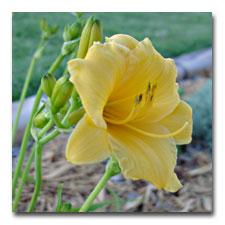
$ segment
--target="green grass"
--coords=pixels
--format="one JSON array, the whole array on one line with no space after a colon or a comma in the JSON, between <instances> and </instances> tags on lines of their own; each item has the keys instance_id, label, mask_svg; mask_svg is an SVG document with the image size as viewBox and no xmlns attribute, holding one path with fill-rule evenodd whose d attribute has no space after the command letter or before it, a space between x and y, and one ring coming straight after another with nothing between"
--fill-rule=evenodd
<instances>
[{"instance_id":1,"label":"green grass","mask_svg":"<svg viewBox=\"0 0 225 225\"><path fill-rule=\"evenodd\" d=\"M185 53L201 49L212 45L212 13L93 13L96 17L101 19L105 36L110 36L117 33L123 33L131 35L137 39L142 41L145 37L149 37L157 50L165 57L173 57ZM65 24L74 22L76 18L72 13L15 13L12 22L12 51L13 55L12 72L13 77L12 82L13 88L12 99L15 100L19 99L23 84L31 58L40 40L40 19L45 17L50 25L59 25L59 31L53 38L48 41L48 45L42 57L36 64L27 95L29 96L35 94L39 86L41 77L42 77L59 53L62 41L62 32ZM60 67L54 75L58 78L63 71L67 60L65 59ZM91 14L84 15L87 17Z\"/></svg>"}]
</instances>

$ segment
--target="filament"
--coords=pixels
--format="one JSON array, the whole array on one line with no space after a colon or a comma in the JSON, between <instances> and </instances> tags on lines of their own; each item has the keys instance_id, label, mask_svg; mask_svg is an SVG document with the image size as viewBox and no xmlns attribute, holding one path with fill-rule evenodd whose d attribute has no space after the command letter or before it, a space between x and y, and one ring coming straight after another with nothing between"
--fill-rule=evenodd
<instances>
[{"instance_id":1,"label":"filament","mask_svg":"<svg viewBox=\"0 0 225 225\"><path fill-rule=\"evenodd\" d=\"M188 122L185 122L184 125L174 132L167 134L154 134L147 132L144 131L140 129L136 128L131 125L127 124L125 124L123 125L133 130L138 132L139 133L150 137L159 138L166 138L174 136L178 134L184 130L188 124Z\"/></svg>"},{"instance_id":2,"label":"filament","mask_svg":"<svg viewBox=\"0 0 225 225\"><path fill-rule=\"evenodd\" d=\"M135 104L129 114L125 119L121 120L117 120L111 119L107 117L104 117L105 120L110 123L115 124L123 124L127 122L131 119L134 114L136 108L136 104ZM108 115L107 114L107 113L104 112L104 114Z\"/></svg>"}]
</instances>

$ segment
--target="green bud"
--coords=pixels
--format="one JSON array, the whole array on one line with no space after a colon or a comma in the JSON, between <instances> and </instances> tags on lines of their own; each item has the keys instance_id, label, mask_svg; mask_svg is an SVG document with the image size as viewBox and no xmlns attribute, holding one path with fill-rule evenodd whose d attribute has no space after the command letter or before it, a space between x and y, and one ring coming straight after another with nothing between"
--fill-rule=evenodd
<instances>
[{"instance_id":1,"label":"green bud","mask_svg":"<svg viewBox=\"0 0 225 225\"><path fill-rule=\"evenodd\" d=\"M42 38L46 40L47 40L58 31L58 26L56 26L52 27L48 25L47 21L43 18L41 20L40 26L42 33Z\"/></svg>"},{"instance_id":2,"label":"green bud","mask_svg":"<svg viewBox=\"0 0 225 225\"><path fill-rule=\"evenodd\" d=\"M41 30L46 31L48 27L48 26L47 22L45 18L42 18L41 21L40 26Z\"/></svg>"},{"instance_id":3,"label":"green bud","mask_svg":"<svg viewBox=\"0 0 225 225\"><path fill-rule=\"evenodd\" d=\"M54 87L56 83L56 79L55 78L52 74L48 73L44 75L41 81L41 85L42 89L47 96L50 97L51 97Z\"/></svg>"},{"instance_id":4,"label":"green bud","mask_svg":"<svg viewBox=\"0 0 225 225\"><path fill-rule=\"evenodd\" d=\"M54 35L56 32L57 34L57 32L59 28L57 25L51 28L51 35Z\"/></svg>"},{"instance_id":5,"label":"green bud","mask_svg":"<svg viewBox=\"0 0 225 225\"><path fill-rule=\"evenodd\" d=\"M53 92L51 98L51 109L54 114L60 111L60 109L64 106L71 96L72 91L74 87L73 88L73 84L69 81L69 75L66 75L62 77L56 82L55 88L54 86Z\"/></svg>"},{"instance_id":6,"label":"green bud","mask_svg":"<svg viewBox=\"0 0 225 225\"><path fill-rule=\"evenodd\" d=\"M42 128L49 122L50 118L50 113L48 112L42 112L38 114L33 120L33 125L38 128Z\"/></svg>"},{"instance_id":7,"label":"green bud","mask_svg":"<svg viewBox=\"0 0 225 225\"><path fill-rule=\"evenodd\" d=\"M76 22L71 25L67 24L64 29L63 36L64 41L67 42L73 40L77 38L81 35L82 29L82 23L79 21Z\"/></svg>"},{"instance_id":8,"label":"green bud","mask_svg":"<svg viewBox=\"0 0 225 225\"><path fill-rule=\"evenodd\" d=\"M62 45L61 53L63 56L71 54L75 49L77 45L78 41L77 40L74 40L70 41L64 42L63 47Z\"/></svg>"},{"instance_id":9,"label":"green bud","mask_svg":"<svg viewBox=\"0 0 225 225\"><path fill-rule=\"evenodd\" d=\"M77 18L80 19L81 19L81 18L84 13L85 12L76 12Z\"/></svg>"},{"instance_id":10,"label":"green bud","mask_svg":"<svg viewBox=\"0 0 225 225\"><path fill-rule=\"evenodd\" d=\"M68 121L70 125L71 126L72 126L78 123L78 121L82 118L85 113L85 111L83 107L81 107L81 108L74 111L70 113L68 117Z\"/></svg>"},{"instance_id":11,"label":"green bud","mask_svg":"<svg viewBox=\"0 0 225 225\"><path fill-rule=\"evenodd\" d=\"M60 112L59 110L60 114L64 114L69 110L70 106L69 100L60 110Z\"/></svg>"},{"instance_id":12,"label":"green bud","mask_svg":"<svg viewBox=\"0 0 225 225\"><path fill-rule=\"evenodd\" d=\"M72 40L77 38L81 35L82 29L83 28L81 23L82 22L78 21L77 22L72 24L71 26L70 24L70 34L72 38Z\"/></svg>"},{"instance_id":13,"label":"green bud","mask_svg":"<svg viewBox=\"0 0 225 225\"><path fill-rule=\"evenodd\" d=\"M119 164L116 158L114 157L116 156L112 156L108 161L106 167L106 172L107 172L112 176L113 176L117 175L121 173L121 168L120 170Z\"/></svg>"},{"instance_id":14,"label":"green bud","mask_svg":"<svg viewBox=\"0 0 225 225\"><path fill-rule=\"evenodd\" d=\"M71 37L70 30L70 26L71 25L67 24L64 29L63 34L63 38L65 42L66 40L66 42L71 40L72 38Z\"/></svg>"},{"instance_id":15,"label":"green bud","mask_svg":"<svg viewBox=\"0 0 225 225\"><path fill-rule=\"evenodd\" d=\"M82 32L81 36L80 43L78 51L77 58L83 58L85 57L88 50L89 42L91 34L92 27L94 22L94 18L93 16L89 18L86 23Z\"/></svg>"},{"instance_id":16,"label":"green bud","mask_svg":"<svg viewBox=\"0 0 225 225\"><path fill-rule=\"evenodd\" d=\"M90 48L92 46L95 41L97 41L101 42L102 40L103 32L101 24L101 21L97 19L96 19L93 24L91 32L90 41L89 39L89 44L88 48Z\"/></svg>"}]
</instances>

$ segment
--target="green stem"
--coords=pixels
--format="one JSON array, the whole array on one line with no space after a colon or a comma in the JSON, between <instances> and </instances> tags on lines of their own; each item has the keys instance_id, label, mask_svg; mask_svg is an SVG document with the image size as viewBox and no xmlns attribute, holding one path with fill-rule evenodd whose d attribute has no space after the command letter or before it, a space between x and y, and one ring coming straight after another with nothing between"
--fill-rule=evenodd
<instances>
[{"instance_id":1,"label":"green stem","mask_svg":"<svg viewBox=\"0 0 225 225\"><path fill-rule=\"evenodd\" d=\"M13 178L12 191L12 198L14 198L14 197L16 186L18 179L22 166L24 159L25 154L30 135L30 131L32 124L33 117L37 110L43 93L43 92L40 86L39 88L36 97L31 114L25 131L21 147L17 165L16 168ZM53 73L61 63L65 56L64 56L60 53L59 55L51 67L48 72L51 73Z\"/></svg>"},{"instance_id":2,"label":"green stem","mask_svg":"<svg viewBox=\"0 0 225 225\"><path fill-rule=\"evenodd\" d=\"M54 122L51 118L50 120L47 124L38 134L38 139L41 139L44 134L54 125Z\"/></svg>"},{"instance_id":3,"label":"green stem","mask_svg":"<svg viewBox=\"0 0 225 225\"><path fill-rule=\"evenodd\" d=\"M18 178L23 164L24 158L26 151L26 150L30 135L30 131L32 124L33 117L36 112L39 105L40 100L42 96L43 92L41 88L42 87L40 87L37 93L36 97L31 114L25 131L23 139L20 150L20 152L17 164L13 178L12 191L12 198L14 198L14 195Z\"/></svg>"},{"instance_id":4,"label":"green stem","mask_svg":"<svg viewBox=\"0 0 225 225\"><path fill-rule=\"evenodd\" d=\"M33 148L30 154L28 159L27 164L22 175L20 184L18 188L18 190L16 194L15 199L13 203L13 206L12 211L15 212L18 205L19 200L22 193L23 187L26 181L27 176L31 165L33 161L35 154L35 148Z\"/></svg>"},{"instance_id":5,"label":"green stem","mask_svg":"<svg viewBox=\"0 0 225 225\"><path fill-rule=\"evenodd\" d=\"M35 146L35 169L36 179L35 188L32 199L29 206L28 211L29 212L33 212L34 209L36 204L39 193L41 188L42 182L42 164L41 166L42 160L42 155L43 145L40 145L40 144L38 141Z\"/></svg>"},{"instance_id":6,"label":"green stem","mask_svg":"<svg viewBox=\"0 0 225 225\"><path fill-rule=\"evenodd\" d=\"M17 111L16 117L14 123L12 131L12 146L14 145L15 137L18 124L23 104L28 88L31 77L34 67L35 64L37 60L35 57L33 57L30 65L28 71L25 82L23 88L20 98L19 105Z\"/></svg>"},{"instance_id":7,"label":"green stem","mask_svg":"<svg viewBox=\"0 0 225 225\"><path fill-rule=\"evenodd\" d=\"M79 211L80 212L87 212L89 208L92 204L95 199L98 195L99 193L103 188L107 182L112 176L112 174L111 173L106 171L101 179L97 185L89 196L84 203Z\"/></svg>"},{"instance_id":8,"label":"green stem","mask_svg":"<svg viewBox=\"0 0 225 225\"><path fill-rule=\"evenodd\" d=\"M60 54L59 55L48 71L48 73L52 74L52 73L56 72L55 71L61 63L63 60L65 56L66 55L62 55L60 51Z\"/></svg>"},{"instance_id":9,"label":"green stem","mask_svg":"<svg viewBox=\"0 0 225 225\"><path fill-rule=\"evenodd\" d=\"M60 120L59 119L58 115L57 114L53 114L52 112L52 118L58 128L64 128L64 127Z\"/></svg>"},{"instance_id":10,"label":"green stem","mask_svg":"<svg viewBox=\"0 0 225 225\"><path fill-rule=\"evenodd\" d=\"M77 48L76 46L75 51L71 54L70 60L76 58L77 53L77 49L76 48ZM68 72L68 68L67 65L64 71L63 76L67 74ZM77 45L80 43L78 41L78 44Z\"/></svg>"}]
</instances>

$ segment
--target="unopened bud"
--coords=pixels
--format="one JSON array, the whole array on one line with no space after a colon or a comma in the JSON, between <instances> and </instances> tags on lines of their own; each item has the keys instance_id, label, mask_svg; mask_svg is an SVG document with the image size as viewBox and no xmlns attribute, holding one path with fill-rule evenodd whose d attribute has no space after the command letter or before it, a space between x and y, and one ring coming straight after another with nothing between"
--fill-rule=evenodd
<instances>
[{"instance_id":1,"label":"unopened bud","mask_svg":"<svg viewBox=\"0 0 225 225\"><path fill-rule=\"evenodd\" d=\"M78 22L72 24L71 26L70 24L70 32L72 39L73 40L77 38L81 35L82 29L82 25L80 21L76 21Z\"/></svg>"},{"instance_id":2,"label":"unopened bud","mask_svg":"<svg viewBox=\"0 0 225 225\"><path fill-rule=\"evenodd\" d=\"M67 24L64 29L63 34L63 38L65 42L66 40L66 42L71 40L71 37L69 29L70 31L70 26L71 25Z\"/></svg>"},{"instance_id":3,"label":"unopened bud","mask_svg":"<svg viewBox=\"0 0 225 225\"><path fill-rule=\"evenodd\" d=\"M55 78L52 74L48 73L44 75L41 81L41 85L42 89L47 96L50 97L51 97L54 87L56 83L56 79Z\"/></svg>"},{"instance_id":4,"label":"unopened bud","mask_svg":"<svg viewBox=\"0 0 225 225\"><path fill-rule=\"evenodd\" d=\"M77 38L81 35L82 29L82 25L80 21L78 21L76 22L71 25L67 24L64 29L63 36L64 41L67 42L73 40Z\"/></svg>"},{"instance_id":5,"label":"unopened bud","mask_svg":"<svg viewBox=\"0 0 225 225\"><path fill-rule=\"evenodd\" d=\"M114 157L116 156L112 156L108 161L106 167L106 172L110 174L112 176L113 176L117 175L121 173L121 168L120 170L119 164L116 158Z\"/></svg>"},{"instance_id":6,"label":"unopened bud","mask_svg":"<svg viewBox=\"0 0 225 225\"><path fill-rule=\"evenodd\" d=\"M42 112L38 114L33 120L33 125L38 128L42 128L49 122L50 118L50 113L48 112Z\"/></svg>"},{"instance_id":7,"label":"unopened bud","mask_svg":"<svg viewBox=\"0 0 225 225\"><path fill-rule=\"evenodd\" d=\"M73 85L69 80L69 75L66 75L62 77L56 82L55 88L54 86L53 92L51 98L51 110L54 114L60 111L60 109L64 106L71 96L71 94L73 89Z\"/></svg>"},{"instance_id":8,"label":"unopened bud","mask_svg":"<svg viewBox=\"0 0 225 225\"><path fill-rule=\"evenodd\" d=\"M102 31L101 21L97 19L96 19L93 24L90 38L89 43L88 49L89 48L93 45L93 44L96 40L97 41L101 42L102 41L103 29Z\"/></svg>"},{"instance_id":9,"label":"unopened bud","mask_svg":"<svg viewBox=\"0 0 225 225\"><path fill-rule=\"evenodd\" d=\"M81 108L74 111L70 113L68 117L68 121L70 125L71 126L72 126L78 123L78 121L82 118L85 113L85 111L83 107L81 107Z\"/></svg>"},{"instance_id":10,"label":"unopened bud","mask_svg":"<svg viewBox=\"0 0 225 225\"><path fill-rule=\"evenodd\" d=\"M89 42L91 34L92 27L94 22L94 17L90 17L87 21L82 32L81 37L80 43L78 51L77 58L83 58L85 57L88 50Z\"/></svg>"},{"instance_id":11,"label":"unopened bud","mask_svg":"<svg viewBox=\"0 0 225 225\"><path fill-rule=\"evenodd\" d=\"M47 40L58 31L58 26L51 27L43 17L41 20L40 28L41 27L42 34L42 38L46 40Z\"/></svg>"},{"instance_id":12,"label":"unopened bud","mask_svg":"<svg viewBox=\"0 0 225 225\"><path fill-rule=\"evenodd\" d=\"M62 45L61 53L63 56L71 54L75 49L78 43L78 42L77 40L74 40L70 41L64 42L63 47Z\"/></svg>"},{"instance_id":13,"label":"unopened bud","mask_svg":"<svg viewBox=\"0 0 225 225\"><path fill-rule=\"evenodd\" d=\"M60 112L59 110L60 114L64 114L69 110L70 106L69 100L60 110Z\"/></svg>"},{"instance_id":14,"label":"unopened bud","mask_svg":"<svg viewBox=\"0 0 225 225\"><path fill-rule=\"evenodd\" d=\"M78 20L80 20L82 16L84 13L85 12L76 12L76 13Z\"/></svg>"}]
</instances>

